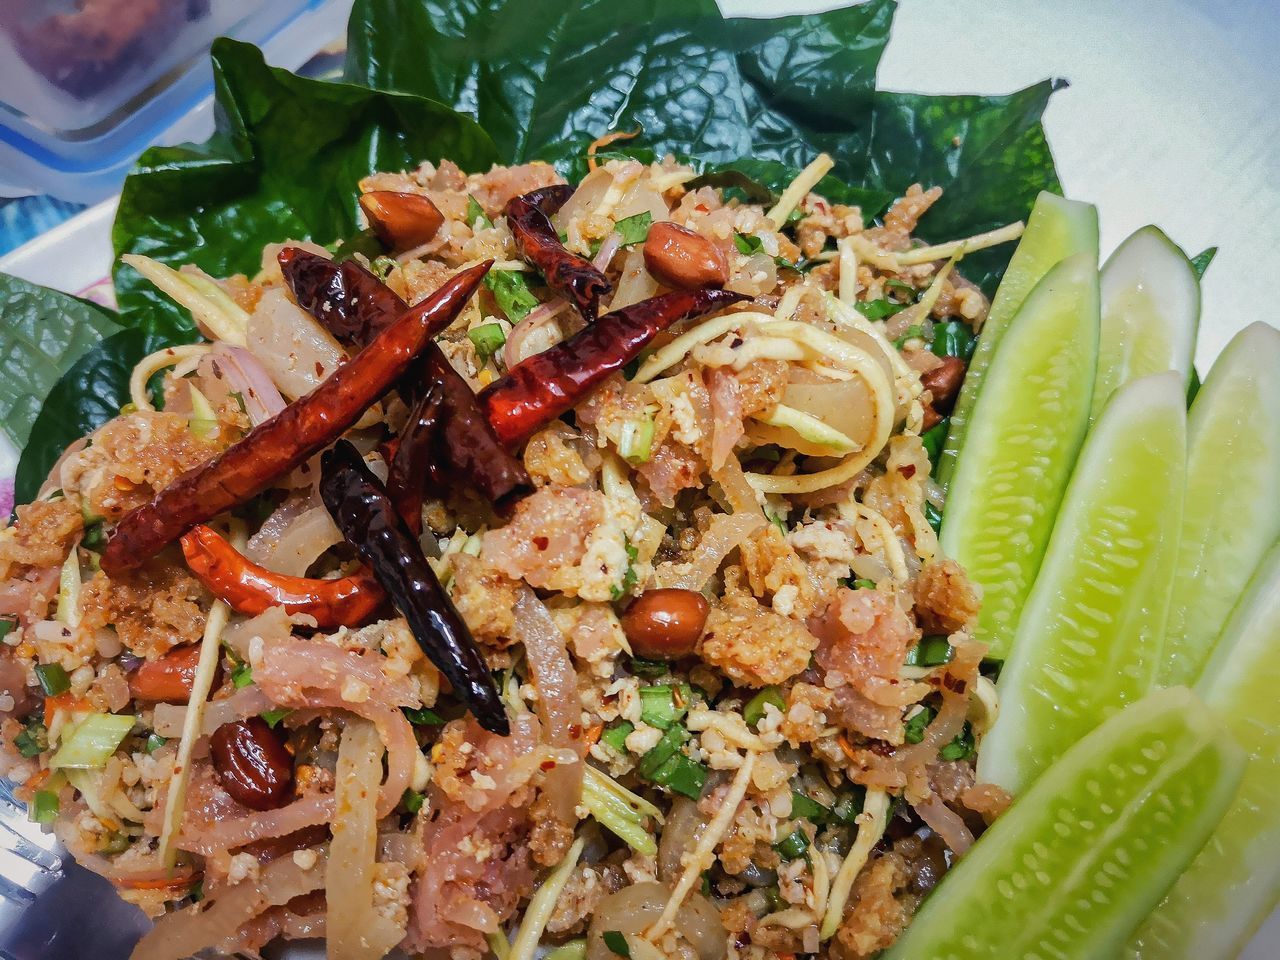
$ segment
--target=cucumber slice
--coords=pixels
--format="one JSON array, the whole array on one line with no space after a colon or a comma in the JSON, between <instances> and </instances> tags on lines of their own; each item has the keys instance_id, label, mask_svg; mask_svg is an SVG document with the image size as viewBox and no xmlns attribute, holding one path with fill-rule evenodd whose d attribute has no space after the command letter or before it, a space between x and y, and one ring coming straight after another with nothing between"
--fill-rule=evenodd
<instances>
[{"instance_id":1,"label":"cucumber slice","mask_svg":"<svg viewBox=\"0 0 1280 960\"><path fill-rule=\"evenodd\" d=\"M1087 427L1096 358L1099 323L1098 277L1092 252L1072 256L1050 270L1028 297L1003 337L1004 345L988 369L984 387L973 410L973 422L947 498L941 535L942 550L963 565L971 578L983 586L984 596L976 636L990 646L990 656L1004 658L1009 654L1021 608L1041 562L1057 510Z\"/></svg>"},{"instance_id":2,"label":"cucumber slice","mask_svg":"<svg viewBox=\"0 0 1280 960\"><path fill-rule=\"evenodd\" d=\"M974 410L977 396L995 352L1011 321L1031 291L1051 268L1067 257L1083 252L1090 252L1096 265L1098 254L1098 229L1097 210L1090 204L1069 200L1043 191L1034 204L1024 233L1013 255L992 303L951 416L947 439L935 473L936 479L945 487L952 479Z\"/></svg>"},{"instance_id":3,"label":"cucumber slice","mask_svg":"<svg viewBox=\"0 0 1280 960\"><path fill-rule=\"evenodd\" d=\"M1101 326L1098 367L1090 421L1096 421L1108 399L1120 385L1146 375L1172 370L1180 374L1185 394L1190 378L1200 313L1200 285L1196 270L1180 248L1154 225L1137 230L1116 249L1101 270Z\"/></svg>"},{"instance_id":4,"label":"cucumber slice","mask_svg":"<svg viewBox=\"0 0 1280 960\"><path fill-rule=\"evenodd\" d=\"M999 679L1000 716L984 740L978 766L979 779L998 784L1016 796L1074 744L1120 707L1145 695L1151 688L1160 662L1182 509L1186 425L1183 386L1177 374L1166 372L1131 382L1118 391L1086 441L1058 516L1049 547L1023 613L1014 646Z\"/></svg>"},{"instance_id":5,"label":"cucumber slice","mask_svg":"<svg viewBox=\"0 0 1280 960\"><path fill-rule=\"evenodd\" d=\"M1129 706L1079 742L994 824L946 876L885 960L1020 960L1027 958L1086 960L1115 956L1131 932L1196 854L1231 801L1245 758L1207 708L1187 689L1173 687Z\"/></svg>"},{"instance_id":6,"label":"cucumber slice","mask_svg":"<svg viewBox=\"0 0 1280 960\"><path fill-rule=\"evenodd\" d=\"M1260 560L1280 536L1280 362L1280 331L1257 321L1236 335L1218 358L1191 407L1188 423L1188 469L1186 502L1166 638L1166 658L1158 679L1164 685L1195 683L1232 608Z\"/></svg>"},{"instance_id":7,"label":"cucumber slice","mask_svg":"<svg viewBox=\"0 0 1280 960\"><path fill-rule=\"evenodd\" d=\"M1231 616L1197 689L1251 757L1231 807L1212 837L1163 901L1130 940L1125 955L1136 960L1227 960L1235 957L1280 900L1280 805L1280 701L1275 693L1280 687L1280 545L1268 553Z\"/></svg>"}]
</instances>

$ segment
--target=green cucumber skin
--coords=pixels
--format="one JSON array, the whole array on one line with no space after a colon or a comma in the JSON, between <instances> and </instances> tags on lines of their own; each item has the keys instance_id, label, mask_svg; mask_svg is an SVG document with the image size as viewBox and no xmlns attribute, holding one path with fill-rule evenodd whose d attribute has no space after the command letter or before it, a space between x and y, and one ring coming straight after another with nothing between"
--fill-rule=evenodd
<instances>
[{"instance_id":1,"label":"green cucumber skin","mask_svg":"<svg viewBox=\"0 0 1280 960\"><path fill-rule=\"evenodd\" d=\"M1118 956L1128 937L1202 847L1231 802L1244 767L1245 756L1209 710L1186 688L1173 688L1149 696L1118 713L1074 746L1004 814L947 874L884 960L1090 960Z\"/></svg>"},{"instance_id":2,"label":"green cucumber skin","mask_svg":"<svg viewBox=\"0 0 1280 960\"><path fill-rule=\"evenodd\" d=\"M1280 371L1280 331L1259 321L1237 334L1218 357L1190 409L1188 424L1188 495L1166 636L1166 660L1158 679L1163 685L1195 684L1231 611L1257 564L1280 536Z\"/></svg>"},{"instance_id":3,"label":"green cucumber skin","mask_svg":"<svg viewBox=\"0 0 1280 960\"><path fill-rule=\"evenodd\" d=\"M1222 637L1196 688L1206 702L1221 718L1251 757L1233 804L1216 831L1167 896L1132 936L1124 952L1126 960L1229 960L1237 956L1280 901L1280 810L1275 803L1280 791L1280 700L1274 692L1280 688L1280 543L1264 558L1224 629Z\"/></svg>"},{"instance_id":4,"label":"green cucumber skin","mask_svg":"<svg viewBox=\"0 0 1280 960\"><path fill-rule=\"evenodd\" d=\"M982 381L1009 324L1031 291L1050 269L1067 257L1083 252L1091 252L1096 266L1099 248L1097 211L1092 205L1070 200L1045 192L1039 195L1028 219L1027 228L1011 260L989 310L952 413L946 441L934 476L945 488L954 476Z\"/></svg>"},{"instance_id":5,"label":"green cucumber skin","mask_svg":"<svg viewBox=\"0 0 1280 960\"><path fill-rule=\"evenodd\" d=\"M1002 658L1010 653L1019 617L1050 538L1053 522L1086 433L1096 365L1099 322L1098 274L1091 252L1073 255L1052 268L1029 295L1003 338L1007 348L996 356L974 410L976 429L971 435L948 494L940 538L943 552L961 564L985 591L975 638L990 645L989 655ZM1011 395L1028 388L1030 368L1042 384L1051 378L1056 397L1034 399L1054 404L1051 409L1014 402L1002 410Z\"/></svg>"}]
</instances>

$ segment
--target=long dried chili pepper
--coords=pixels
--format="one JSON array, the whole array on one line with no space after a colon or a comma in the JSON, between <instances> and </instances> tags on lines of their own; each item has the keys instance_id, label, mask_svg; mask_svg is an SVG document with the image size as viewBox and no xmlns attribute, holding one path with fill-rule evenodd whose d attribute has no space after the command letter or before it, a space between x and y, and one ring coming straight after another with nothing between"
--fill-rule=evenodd
<instances>
[{"instance_id":1,"label":"long dried chili pepper","mask_svg":"<svg viewBox=\"0 0 1280 960\"><path fill-rule=\"evenodd\" d=\"M559 344L523 360L479 393L478 399L499 439L510 447L528 438L537 429L576 406L602 381L636 357L657 333L679 320L719 310L746 299L744 295L723 289L671 292L632 305L606 315Z\"/></svg>"},{"instance_id":2,"label":"long dried chili pepper","mask_svg":"<svg viewBox=\"0 0 1280 960\"><path fill-rule=\"evenodd\" d=\"M226 510L241 505L338 438L360 418L366 409L390 390L429 343L432 336L454 321L493 263L488 261L452 277L434 294L404 314L363 351L343 365L308 395L287 406L282 412L253 428L246 436L212 460L184 474L145 504L128 513L116 528L103 553L100 565L110 574L134 569L190 528Z\"/></svg>"},{"instance_id":3,"label":"long dried chili pepper","mask_svg":"<svg viewBox=\"0 0 1280 960\"><path fill-rule=\"evenodd\" d=\"M435 462L441 432L442 388L438 383L431 383L411 406L408 420L388 461L387 490L400 516L415 535L421 532L421 512L426 478L438 486L440 482L439 469Z\"/></svg>"},{"instance_id":4,"label":"long dried chili pepper","mask_svg":"<svg viewBox=\"0 0 1280 960\"><path fill-rule=\"evenodd\" d=\"M576 192L576 188L570 184L552 184L521 195L523 199L532 204L549 217L558 211L570 198Z\"/></svg>"},{"instance_id":5,"label":"long dried chili pepper","mask_svg":"<svg viewBox=\"0 0 1280 960\"><path fill-rule=\"evenodd\" d=\"M406 620L423 651L449 681L454 691L468 706L483 728L504 736L510 733L508 718L494 682L475 641L426 560L418 542L397 513L388 494L353 445L342 440L323 454L319 489L323 501L345 538L361 554Z\"/></svg>"},{"instance_id":6,"label":"long dried chili pepper","mask_svg":"<svg viewBox=\"0 0 1280 960\"><path fill-rule=\"evenodd\" d=\"M442 442L434 444L437 462L446 463L456 475L474 483L479 493L500 508L532 488L532 483L521 462L504 449L494 436L469 385L451 365L438 347L432 344L398 384L405 402L412 406L433 382L442 388L442 406L438 417L443 425ZM299 304L337 336L363 346L387 324L408 308L401 299L374 275L351 260L339 265L312 253L289 247L282 250L277 258ZM388 486L399 496L398 480Z\"/></svg>"},{"instance_id":7,"label":"long dried chili pepper","mask_svg":"<svg viewBox=\"0 0 1280 960\"><path fill-rule=\"evenodd\" d=\"M317 254L295 247L283 247L277 257L282 273L298 304L340 339L354 341L364 346L408 309L407 304L372 273L353 259L338 263Z\"/></svg>"},{"instance_id":8,"label":"long dried chili pepper","mask_svg":"<svg viewBox=\"0 0 1280 960\"><path fill-rule=\"evenodd\" d=\"M252 562L209 526L197 525L180 539L183 552L191 572L216 596L225 601L238 612L254 617L272 606L281 606L289 613L305 614L314 618L319 629L330 630L342 626L357 626L371 619L385 603L387 596L378 582L367 569L339 579L315 579L278 574Z\"/></svg>"},{"instance_id":9,"label":"long dried chili pepper","mask_svg":"<svg viewBox=\"0 0 1280 960\"><path fill-rule=\"evenodd\" d=\"M548 286L568 299L588 323L594 322L598 311L600 297L612 290L613 285L604 274L585 259L568 251L560 240L546 213L538 206L538 202L547 203L547 197L539 197L536 190L532 200L527 196L516 197L509 201L505 209L516 246L522 257L541 272Z\"/></svg>"}]
</instances>

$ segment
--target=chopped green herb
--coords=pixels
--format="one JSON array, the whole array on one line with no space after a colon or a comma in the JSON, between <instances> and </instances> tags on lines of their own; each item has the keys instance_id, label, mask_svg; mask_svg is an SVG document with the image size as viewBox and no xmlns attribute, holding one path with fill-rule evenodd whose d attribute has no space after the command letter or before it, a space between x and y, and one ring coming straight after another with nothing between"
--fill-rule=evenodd
<instances>
[{"instance_id":1,"label":"chopped green herb","mask_svg":"<svg viewBox=\"0 0 1280 960\"><path fill-rule=\"evenodd\" d=\"M687 712L692 699L692 689L686 684L673 685L665 684L639 688L642 707L641 721L651 726L664 730L679 722Z\"/></svg>"},{"instance_id":2,"label":"chopped green herb","mask_svg":"<svg viewBox=\"0 0 1280 960\"><path fill-rule=\"evenodd\" d=\"M945 441L949 427L949 418L944 418L921 436L922 443L931 463L935 466Z\"/></svg>"},{"instance_id":3,"label":"chopped green herb","mask_svg":"<svg viewBox=\"0 0 1280 960\"><path fill-rule=\"evenodd\" d=\"M600 739L618 753L625 755L627 751L625 744L626 739L635 729L634 724L625 720L619 720L612 724L603 731Z\"/></svg>"},{"instance_id":4,"label":"chopped green herb","mask_svg":"<svg viewBox=\"0 0 1280 960\"><path fill-rule=\"evenodd\" d=\"M401 805L411 814L417 814L421 809L425 800L425 795L411 789L406 789L401 800Z\"/></svg>"},{"instance_id":5,"label":"chopped green herb","mask_svg":"<svg viewBox=\"0 0 1280 960\"><path fill-rule=\"evenodd\" d=\"M60 811L60 801L57 793L49 790L40 790L35 793L29 807L29 817L32 822L43 824L48 824L55 821Z\"/></svg>"},{"instance_id":6,"label":"chopped green herb","mask_svg":"<svg viewBox=\"0 0 1280 960\"><path fill-rule=\"evenodd\" d=\"M875 581L863 578L859 578L852 581L852 585L853 589L875 589L876 585Z\"/></svg>"},{"instance_id":7,"label":"chopped green herb","mask_svg":"<svg viewBox=\"0 0 1280 960\"><path fill-rule=\"evenodd\" d=\"M1186 403L1189 409L1201 387L1202 383L1198 373L1193 364L1190 374L1188 385Z\"/></svg>"},{"instance_id":8,"label":"chopped green herb","mask_svg":"<svg viewBox=\"0 0 1280 960\"><path fill-rule=\"evenodd\" d=\"M243 393L239 391L232 391L230 395L237 403L241 413L247 413L247 408L244 399Z\"/></svg>"},{"instance_id":9,"label":"chopped green herb","mask_svg":"<svg viewBox=\"0 0 1280 960\"><path fill-rule=\"evenodd\" d=\"M808 820L816 824L822 822L831 812L825 807L806 795L793 789L792 796L792 804L791 817Z\"/></svg>"},{"instance_id":10,"label":"chopped green herb","mask_svg":"<svg viewBox=\"0 0 1280 960\"><path fill-rule=\"evenodd\" d=\"M980 674L985 677L993 681L998 679L1004 665L1004 661L1002 658L990 657L984 657L980 663Z\"/></svg>"},{"instance_id":11,"label":"chopped green herb","mask_svg":"<svg viewBox=\"0 0 1280 960\"><path fill-rule=\"evenodd\" d=\"M796 206L789 214L784 222L783 227L793 225L806 218L808 215L800 206Z\"/></svg>"},{"instance_id":12,"label":"chopped green herb","mask_svg":"<svg viewBox=\"0 0 1280 960\"><path fill-rule=\"evenodd\" d=\"M648 210L617 221L614 226L615 231L621 236L622 240L621 246L625 248L645 241L647 237L653 221L652 215Z\"/></svg>"},{"instance_id":13,"label":"chopped green herb","mask_svg":"<svg viewBox=\"0 0 1280 960\"><path fill-rule=\"evenodd\" d=\"M167 743L167 739L153 732L147 738L144 744L145 753L152 754Z\"/></svg>"},{"instance_id":14,"label":"chopped green herb","mask_svg":"<svg viewBox=\"0 0 1280 960\"><path fill-rule=\"evenodd\" d=\"M625 935L618 931L614 930L604 931L602 939L610 951L629 960L631 953L629 945Z\"/></svg>"},{"instance_id":15,"label":"chopped green herb","mask_svg":"<svg viewBox=\"0 0 1280 960\"><path fill-rule=\"evenodd\" d=\"M907 282L894 278L890 278L884 281L884 288L891 290L895 290L906 295L909 301L913 301L917 298L918 291Z\"/></svg>"},{"instance_id":16,"label":"chopped green herb","mask_svg":"<svg viewBox=\"0 0 1280 960\"><path fill-rule=\"evenodd\" d=\"M943 518L942 513L930 502L926 500L923 509L924 517L936 533L940 532Z\"/></svg>"},{"instance_id":17,"label":"chopped green herb","mask_svg":"<svg viewBox=\"0 0 1280 960\"><path fill-rule=\"evenodd\" d=\"M918 324L911 324L905 332L894 341L894 346L901 350L909 340L919 338L923 336L924 330L922 326Z\"/></svg>"},{"instance_id":18,"label":"chopped green herb","mask_svg":"<svg viewBox=\"0 0 1280 960\"><path fill-rule=\"evenodd\" d=\"M274 729L291 711L289 708L277 708L262 712L260 715L270 728Z\"/></svg>"},{"instance_id":19,"label":"chopped green herb","mask_svg":"<svg viewBox=\"0 0 1280 960\"><path fill-rule=\"evenodd\" d=\"M413 708L403 707L402 711L411 724L417 726L436 726L445 724L445 720L433 710L426 708Z\"/></svg>"},{"instance_id":20,"label":"chopped green herb","mask_svg":"<svg viewBox=\"0 0 1280 960\"><path fill-rule=\"evenodd\" d=\"M905 722L904 738L908 743L915 744L922 742L925 731L935 715L936 711L932 708L927 706L923 706Z\"/></svg>"},{"instance_id":21,"label":"chopped green herb","mask_svg":"<svg viewBox=\"0 0 1280 960\"><path fill-rule=\"evenodd\" d=\"M56 696L68 690L70 686L69 676L64 668L59 664L50 664L46 665L37 665L34 669L37 679L46 696L51 697Z\"/></svg>"},{"instance_id":22,"label":"chopped green herb","mask_svg":"<svg viewBox=\"0 0 1280 960\"><path fill-rule=\"evenodd\" d=\"M808 849L810 842L806 833L802 829L798 828L789 835L774 845L775 850L784 860L793 860L805 854Z\"/></svg>"},{"instance_id":23,"label":"chopped green herb","mask_svg":"<svg viewBox=\"0 0 1280 960\"><path fill-rule=\"evenodd\" d=\"M652 781L659 770L669 760L678 754L681 747L689 738L688 732L682 726L676 725L669 728L655 746L642 756L636 770L641 777Z\"/></svg>"},{"instance_id":24,"label":"chopped green herb","mask_svg":"<svg viewBox=\"0 0 1280 960\"><path fill-rule=\"evenodd\" d=\"M786 522L782 516L772 513L766 509L765 514L768 521L776 527L784 536L787 532Z\"/></svg>"},{"instance_id":25,"label":"chopped green herb","mask_svg":"<svg viewBox=\"0 0 1280 960\"><path fill-rule=\"evenodd\" d=\"M762 689L751 698L746 704L743 711L743 718L748 725L755 729L766 714L766 706L772 705L780 711L784 711L786 706L785 698L777 686L769 686Z\"/></svg>"},{"instance_id":26,"label":"chopped green herb","mask_svg":"<svg viewBox=\"0 0 1280 960\"><path fill-rule=\"evenodd\" d=\"M245 687L253 683L252 667L247 663L242 662L236 665L231 672L230 677L235 688L240 689Z\"/></svg>"},{"instance_id":27,"label":"chopped green herb","mask_svg":"<svg viewBox=\"0 0 1280 960\"><path fill-rule=\"evenodd\" d=\"M670 671L670 666L667 662L660 660L653 660L637 657L631 657L629 665L631 673L636 676L645 679L656 679L666 676Z\"/></svg>"},{"instance_id":28,"label":"chopped green herb","mask_svg":"<svg viewBox=\"0 0 1280 960\"><path fill-rule=\"evenodd\" d=\"M977 340L968 324L961 321L948 321L934 324L934 336L931 346L932 353L940 357L957 357L967 362L972 356L977 344Z\"/></svg>"},{"instance_id":29,"label":"chopped green herb","mask_svg":"<svg viewBox=\"0 0 1280 960\"><path fill-rule=\"evenodd\" d=\"M611 588L611 599L616 602L631 592L638 583L638 575L635 569L635 562L638 556L638 549L630 543L629 539L624 539L624 546L628 560L628 566L619 584ZM667 671L664 663L663 674ZM647 676L646 674L636 673L640 676ZM633 657L633 668L636 661Z\"/></svg>"},{"instance_id":30,"label":"chopped green herb","mask_svg":"<svg viewBox=\"0 0 1280 960\"><path fill-rule=\"evenodd\" d=\"M467 335L474 346L481 364L486 362L506 343L506 335L501 325L495 322L480 325L468 331Z\"/></svg>"},{"instance_id":31,"label":"chopped green herb","mask_svg":"<svg viewBox=\"0 0 1280 960\"><path fill-rule=\"evenodd\" d=\"M522 271L507 270L491 271L484 277L484 283L491 291L499 307L512 325L520 321L539 305L539 301L529 288L525 275Z\"/></svg>"},{"instance_id":32,"label":"chopped green herb","mask_svg":"<svg viewBox=\"0 0 1280 960\"><path fill-rule=\"evenodd\" d=\"M763 246L762 240L758 237L753 235L746 235L739 233L735 233L734 238L735 245L739 252L745 255L752 255L761 251Z\"/></svg>"},{"instance_id":33,"label":"chopped green herb","mask_svg":"<svg viewBox=\"0 0 1280 960\"><path fill-rule=\"evenodd\" d=\"M16 621L12 619L0 618L0 641L3 641L16 626Z\"/></svg>"},{"instance_id":34,"label":"chopped green herb","mask_svg":"<svg viewBox=\"0 0 1280 960\"><path fill-rule=\"evenodd\" d=\"M90 524L85 527L80 545L89 551L100 552L105 545L107 539L105 534L103 521L99 520Z\"/></svg>"},{"instance_id":35,"label":"chopped green herb","mask_svg":"<svg viewBox=\"0 0 1280 960\"><path fill-rule=\"evenodd\" d=\"M466 211L466 222L474 228L477 222L483 228L491 228L494 224L486 214L482 206L472 195L468 195L468 199Z\"/></svg>"},{"instance_id":36,"label":"chopped green herb","mask_svg":"<svg viewBox=\"0 0 1280 960\"><path fill-rule=\"evenodd\" d=\"M116 855L122 853L129 848L130 842L128 835L118 832L112 831L105 835L97 852L107 855Z\"/></svg>"},{"instance_id":37,"label":"chopped green herb","mask_svg":"<svg viewBox=\"0 0 1280 960\"><path fill-rule=\"evenodd\" d=\"M652 454L652 443L655 432L655 423L653 417L646 411L643 419L630 419L623 423L618 450L619 454L630 464L639 465L648 462Z\"/></svg>"},{"instance_id":38,"label":"chopped green herb","mask_svg":"<svg viewBox=\"0 0 1280 960\"><path fill-rule=\"evenodd\" d=\"M1215 246L1204 250L1192 258L1190 262L1199 279L1203 279L1205 273L1218 252L1218 248Z\"/></svg>"},{"instance_id":39,"label":"chopped green herb","mask_svg":"<svg viewBox=\"0 0 1280 960\"><path fill-rule=\"evenodd\" d=\"M945 635L930 635L922 638L917 645L908 652L905 661L906 665L928 667L939 666L950 662L954 655L954 649Z\"/></svg>"},{"instance_id":40,"label":"chopped green herb","mask_svg":"<svg viewBox=\"0 0 1280 960\"><path fill-rule=\"evenodd\" d=\"M330 246L334 261L341 262L352 258L358 253L363 254L368 258L376 257L384 252L383 246L372 229L365 229L351 235L337 243Z\"/></svg>"},{"instance_id":41,"label":"chopped green herb","mask_svg":"<svg viewBox=\"0 0 1280 960\"><path fill-rule=\"evenodd\" d=\"M48 748L47 733L45 725L33 716L27 722L23 730L14 737L14 744L22 756L30 758L37 756Z\"/></svg>"},{"instance_id":42,"label":"chopped green herb","mask_svg":"<svg viewBox=\"0 0 1280 960\"><path fill-rule=\"evenodd\" d=\"M953 761L967 759L973 756L975 752L975 740L971 726L968 722L965 722L962 731L948 744L939 751L940 760Z\"/></svg>"},{"instance_id":43,"label":"chopped green herb","mask_svg":"<svg viewBox=\"0 0 1280 960\"><path fill-rule=\"evenodd\" d=\"M856 818L861 814L865 798L865 789L856 786L851 789L839 795L831 811L832 818L847 825L852 825L856 823Z\"/></svg>"},{"instance_id":44,"label":"chopped green herb","mask_svg":"<svg viewBox=\"0 0 1280 960\"><path fill-rule=\"evenodd\" d=\"M383 255L374 258L370 264L371 271L380 279L385 281L398 264L394 258Z\"/></svg>"},{"instance_id":45,"label":"chopped green herb","mask_svg":"<svg viewBox=\"0 0 1280 960\"><path fill-rule=\"evenodd\" d=\"M653 782L674 792L695 800L699 799L708 775L708 769L704 764L694 761L681 753L677 753L659 768L652 778Z\"/></svg>"},{"instance_id":46,"label":"chopped green herb","mask_svg":"<svg viewBox=\"0 0 1280 960\"><path fill-rule=\"evenodd\" d=\"M885 319L894 315L906 308L908 304L900 303L886 299L859 301L854 304L855 309L869 320L875 321Z\"/></svg>"}]
</instances>

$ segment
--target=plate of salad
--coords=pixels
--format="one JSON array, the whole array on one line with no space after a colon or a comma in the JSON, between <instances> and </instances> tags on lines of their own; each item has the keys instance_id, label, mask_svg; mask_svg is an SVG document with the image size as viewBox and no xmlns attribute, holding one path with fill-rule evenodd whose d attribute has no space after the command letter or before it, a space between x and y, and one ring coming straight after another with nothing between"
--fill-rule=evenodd
<instances>
[{"instance_id":1,"label":"plate of salad","mask_svg":"<svg viewBox=\"0 0 1280 960\"><path fill-rule=\"evenodd\" d=\"M29 826L138 910L136 960L229 956L588 958L1236 958L1280 897L1276 689L1280 615L1280 330L1256 321L1197 371L1202 282L1215 251L1184 251L1154 224L1100 250L1098 209L1063 194L1040 119L1058 81L999 96L898 94L875 87L896 6L881 0L816 15L726 20L712 3L569 2L357 0L342 80L308 80L268 66L254 47L224 39L212 46L220 127L208 143L149 150L125 183L113 224L115 310L0 274L6 430L21 447L0 545L0 771Z\"/></svg>"}]
</instances>

